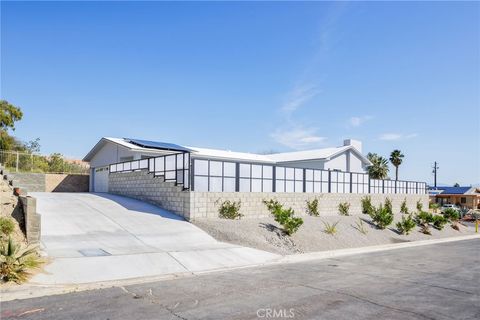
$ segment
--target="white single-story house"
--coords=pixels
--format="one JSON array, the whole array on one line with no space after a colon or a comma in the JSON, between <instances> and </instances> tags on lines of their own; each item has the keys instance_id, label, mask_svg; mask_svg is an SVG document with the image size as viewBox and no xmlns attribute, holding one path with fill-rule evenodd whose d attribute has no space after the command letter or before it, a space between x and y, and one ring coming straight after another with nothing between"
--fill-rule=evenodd
<instances>
[{"instance_id":1,"label":"white single-story house","mask_svg":"<svg viewBox=\"0 0 480 320\"><path fill-rule=\"evenodd\" d=\"M191 166L190 162L196 160L217 160L232 163L245 163L259 165L272 165L292 168L307 169L317 169L347 172L364 173L370 162L362 153L362 142L351 139L345 140L342 146L329 148L270 154L256 154L178 145L176 144L135 139L103 137L82 160L89 162L91 168L90 191L97 192L108 192L108 182L109 166L113 164L175 154L184 154L182 160L190 163L185 163L184 169Z\"/></svg>"},{"instance_id":2,"label":"white single-story house","mask_svg":"<svg viewBox=\"0 0 480 320\"><path fill-rule=\"evenodd\" d=\"M402 202L407 201L409 207L414 207L419 200L427 206L426 183L417 181L401 181L374 179L369 176L365 169L372 163L362 154L361 142L349 139L344 141L343 146L320 149L272 154L259 154L193 147L161 142L122 138L102 138L83 159L91 164L90 192L107 192L154 203L189 220L200 218L218 217L219 203L227 201L239 201L242 205L242 215L259 217L269 215L264 203L264 199L275 199L296 212L305 213L305 203L321 197L320 206L321 214L337 214L339 204L346 202L352 204L352 210L361 211L361 199L368 194L377 205L384 202L387 197L392 201L394 207L399 209Z\"/></svg>"}]
</instances>

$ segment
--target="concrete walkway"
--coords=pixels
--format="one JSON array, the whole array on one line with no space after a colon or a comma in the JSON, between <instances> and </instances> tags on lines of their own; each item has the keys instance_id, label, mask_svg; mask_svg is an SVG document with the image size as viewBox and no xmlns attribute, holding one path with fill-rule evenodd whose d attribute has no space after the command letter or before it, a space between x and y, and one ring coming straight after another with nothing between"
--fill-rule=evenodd
<instances>
[{"instance_id":1,"label":"concrete walkway","mask_svg":"<svg viewBox=\"0 0 480 320\"><path fill-rule=\"evenodd\" d=\"M52 261L44 267L44 272L33 277L31 282L38 284L78 284L153 276L204 271L261 264L279 259L278 255L254 249L219 242L197 227L185 221L180 217L157 207L134 199L107 194L71 193L29 193L37 199L37 210L42 216L42 247Z\"/></svg>"}]
</instances>

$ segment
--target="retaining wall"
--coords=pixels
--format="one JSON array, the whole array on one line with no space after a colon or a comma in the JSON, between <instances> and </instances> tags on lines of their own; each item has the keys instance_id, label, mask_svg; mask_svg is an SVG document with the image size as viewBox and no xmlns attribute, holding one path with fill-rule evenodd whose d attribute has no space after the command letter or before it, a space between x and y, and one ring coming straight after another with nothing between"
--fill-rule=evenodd
<instances>
[{"instance_id":1,"label":"retaining wall","mask_svg":"<svg viewBox=\"0 0 480 320\"><path fill-rule=\"evenodd\" d=\"M22 193L35 192L89 192L89 175L81 174L66 174L44 173L7 173L7 180L11 181L13 186L21 189Z\"/></svg>"},{"instance_id":2,"label":"retaining wall","mask_svg":"<svg viewBox=\"0 0 480 320\"><path fill-rule=\"evenodd\" d=\"M133 198L153 203L167 210L171 211L190 220L190 192L186 191L180 186L176 186L174 182L165 181L163 177L154 177L153 174L149 174L146 170L129 172L119 173L109 173L109 193L127 196Z\"/></svg>"},{"instance_id":3,"label":"retaining wall","mask_svg":"<svg viewBox=\"0 0 480 320\"><path fill-rule=\"evenodd\" d=\"M191 192L191 216L194 218L211 218L218 217L218 210L220 203L226 200L235 201L241 201L241 207L240 211L246 218L250 217L255 218L268 216L269 212L263 202L263 200L275 199L281 203L285 208L292 207L297 215L307 215L306 202L316 199L319 200L319 209L320 215L339 215L338 205L344 202L348 202L350 206L349 214L353 215L357 214L361 214L361 199L367 195L371 197L373 206L377 206L384 202L387 197L392 201L392 205L394 212L399 212L401 204L406 199L408 210L416 210L417 201L421 202L424 209L428 208L428 195L400 194L354 194L332 193L319 194L309 193L253 193L239 192L233 193L211 192Z\"/></svg>"},{"instance_id":4,"label":"retaining wall","mask_svg":"<svg viewBox=\"0 0 480 320\"><path fill-rule=\"evenodd\" d=\"M350 215L361 214L361 199L367 195L371 197L374 207L384 202L387 197L391 199L394 212L399 212L401 204L405 199L410 210L416 210L417 201L421 202L424 209L428 209L428 195L404 194L354 194L332 193L319 194L313 193L276 193L246 192L196 192L184 191L181 186L175 186L174 182L165 182L163 177L155 177L144 170L135 172L109 173L109 192L134 198L156 204L164 209L172 211L184 217L188 220L193 220L197 218L217 218L219 205L225 200L241 201L241 213L247 218L253 218L264 217L270 215L262 200L276 199L286 207L292 207L298 215L306 215L306 201L317 198L319 202L319 210L321 215L338 215L338 205L343 202L350 202Z\"/></svg>"},{"instance_id":5,"label":"retaining wall","mask_svg":"<svg viewBox=\"0 0 480 320\"><path fill-rule=\"evenodd\" d=\"M28 196L20 196L19 199L22 203L25 220L25 230L27 242L30 244L39 244L41 235L41 215L37 213L36 208L36 199L32 197Z\"/></svg>"}]
</instances>

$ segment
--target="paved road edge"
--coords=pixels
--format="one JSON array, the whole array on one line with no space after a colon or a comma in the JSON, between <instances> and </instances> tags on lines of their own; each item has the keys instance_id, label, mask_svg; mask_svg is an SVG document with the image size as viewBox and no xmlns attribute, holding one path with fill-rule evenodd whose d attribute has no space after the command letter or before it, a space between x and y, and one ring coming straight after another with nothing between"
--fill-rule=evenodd
<instances>
[{"instance_id":1,"label":"paved road edge","mask_svg":"<svg viewBox=\"0 0 480 320\"><path fill-rule=\"evenodd\" d=\"M344 249L289 255L276 260L260 264L229 268L218 269L196 272L190 272L129 279L119 280L89 284L63 285L32 285L26 284L19 287L12 287L0 288L0 294L2 302L40 297L44 296L57 295L75 292L90 290L124 286L151 282L177 279L192 276L232 270L262 266L291 263L304 262L332 258L360 254L385 251L444 243L467 240L480 239L480 234L472 235L425 240L383 245Z\"/></svg>"}]
</instances>

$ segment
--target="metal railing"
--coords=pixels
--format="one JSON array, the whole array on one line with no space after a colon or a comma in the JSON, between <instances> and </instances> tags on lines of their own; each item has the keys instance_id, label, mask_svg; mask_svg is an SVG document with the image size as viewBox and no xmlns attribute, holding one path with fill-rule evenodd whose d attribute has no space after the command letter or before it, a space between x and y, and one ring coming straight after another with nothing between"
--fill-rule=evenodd
<instances>
[{"instance_id":1,"label":"metal railing","mask_svg":"<svg viewBox=\"0 0 480 320\"><path fill-rule=\"evenodd\" d=\"M335 170L314 169L280 166L239 162L196 159L192 160L192 190L196 191L217 192L279 192L344 193L427 194L427 186L425 182L370 179L367 173L346 172Z\"/></svg>"},{"instance_id":2,"label":"metal railing","mask_svg":"<svg viewBox=\"0 0 480 320\"><path fill-rule=\"evenodd\" d=\"M427 186L425 182L370 179L367 173L346 172L335 170L312 169L280 166L241 162L194 159L190 162L190 152L167 155L112 164L108 167L110 173L132 172L146 169L156 176L163 176L166 181L173 181L177 184L183 185L184 189L203 192L276 192L341 193L427 194Z\"/></svg>"},{"instance_id":3,"label":"metal railing","mask_svg":"<svg viewBox=\"0 0 480 320\"><path fill-rule=\"evenodd\" d=\"M143 169L147 169L149 173L153 173L156 176L163 176L166 181L174 181L177 185L181 184L185 190L190 188L189 180L190 154L187 152L183 153L180 153L155 157L137 160L128 161L112 164L109 167L109 173L117 173L138 171Z\"/></svg>"},{"instance_id":4,"label":"metal railing","mask_svg":"<svg viewBox=\"0 0 480 320\"><path fill-rule=\"evenodd\" d=\"M0 165L1 165L10 172L51 173L72 173L89 174L89 167L88 163L76 160L69 160L58 154L49 155L43 155L24 152L20 151L0 150Z\"/></svg>"}]
</instances>

